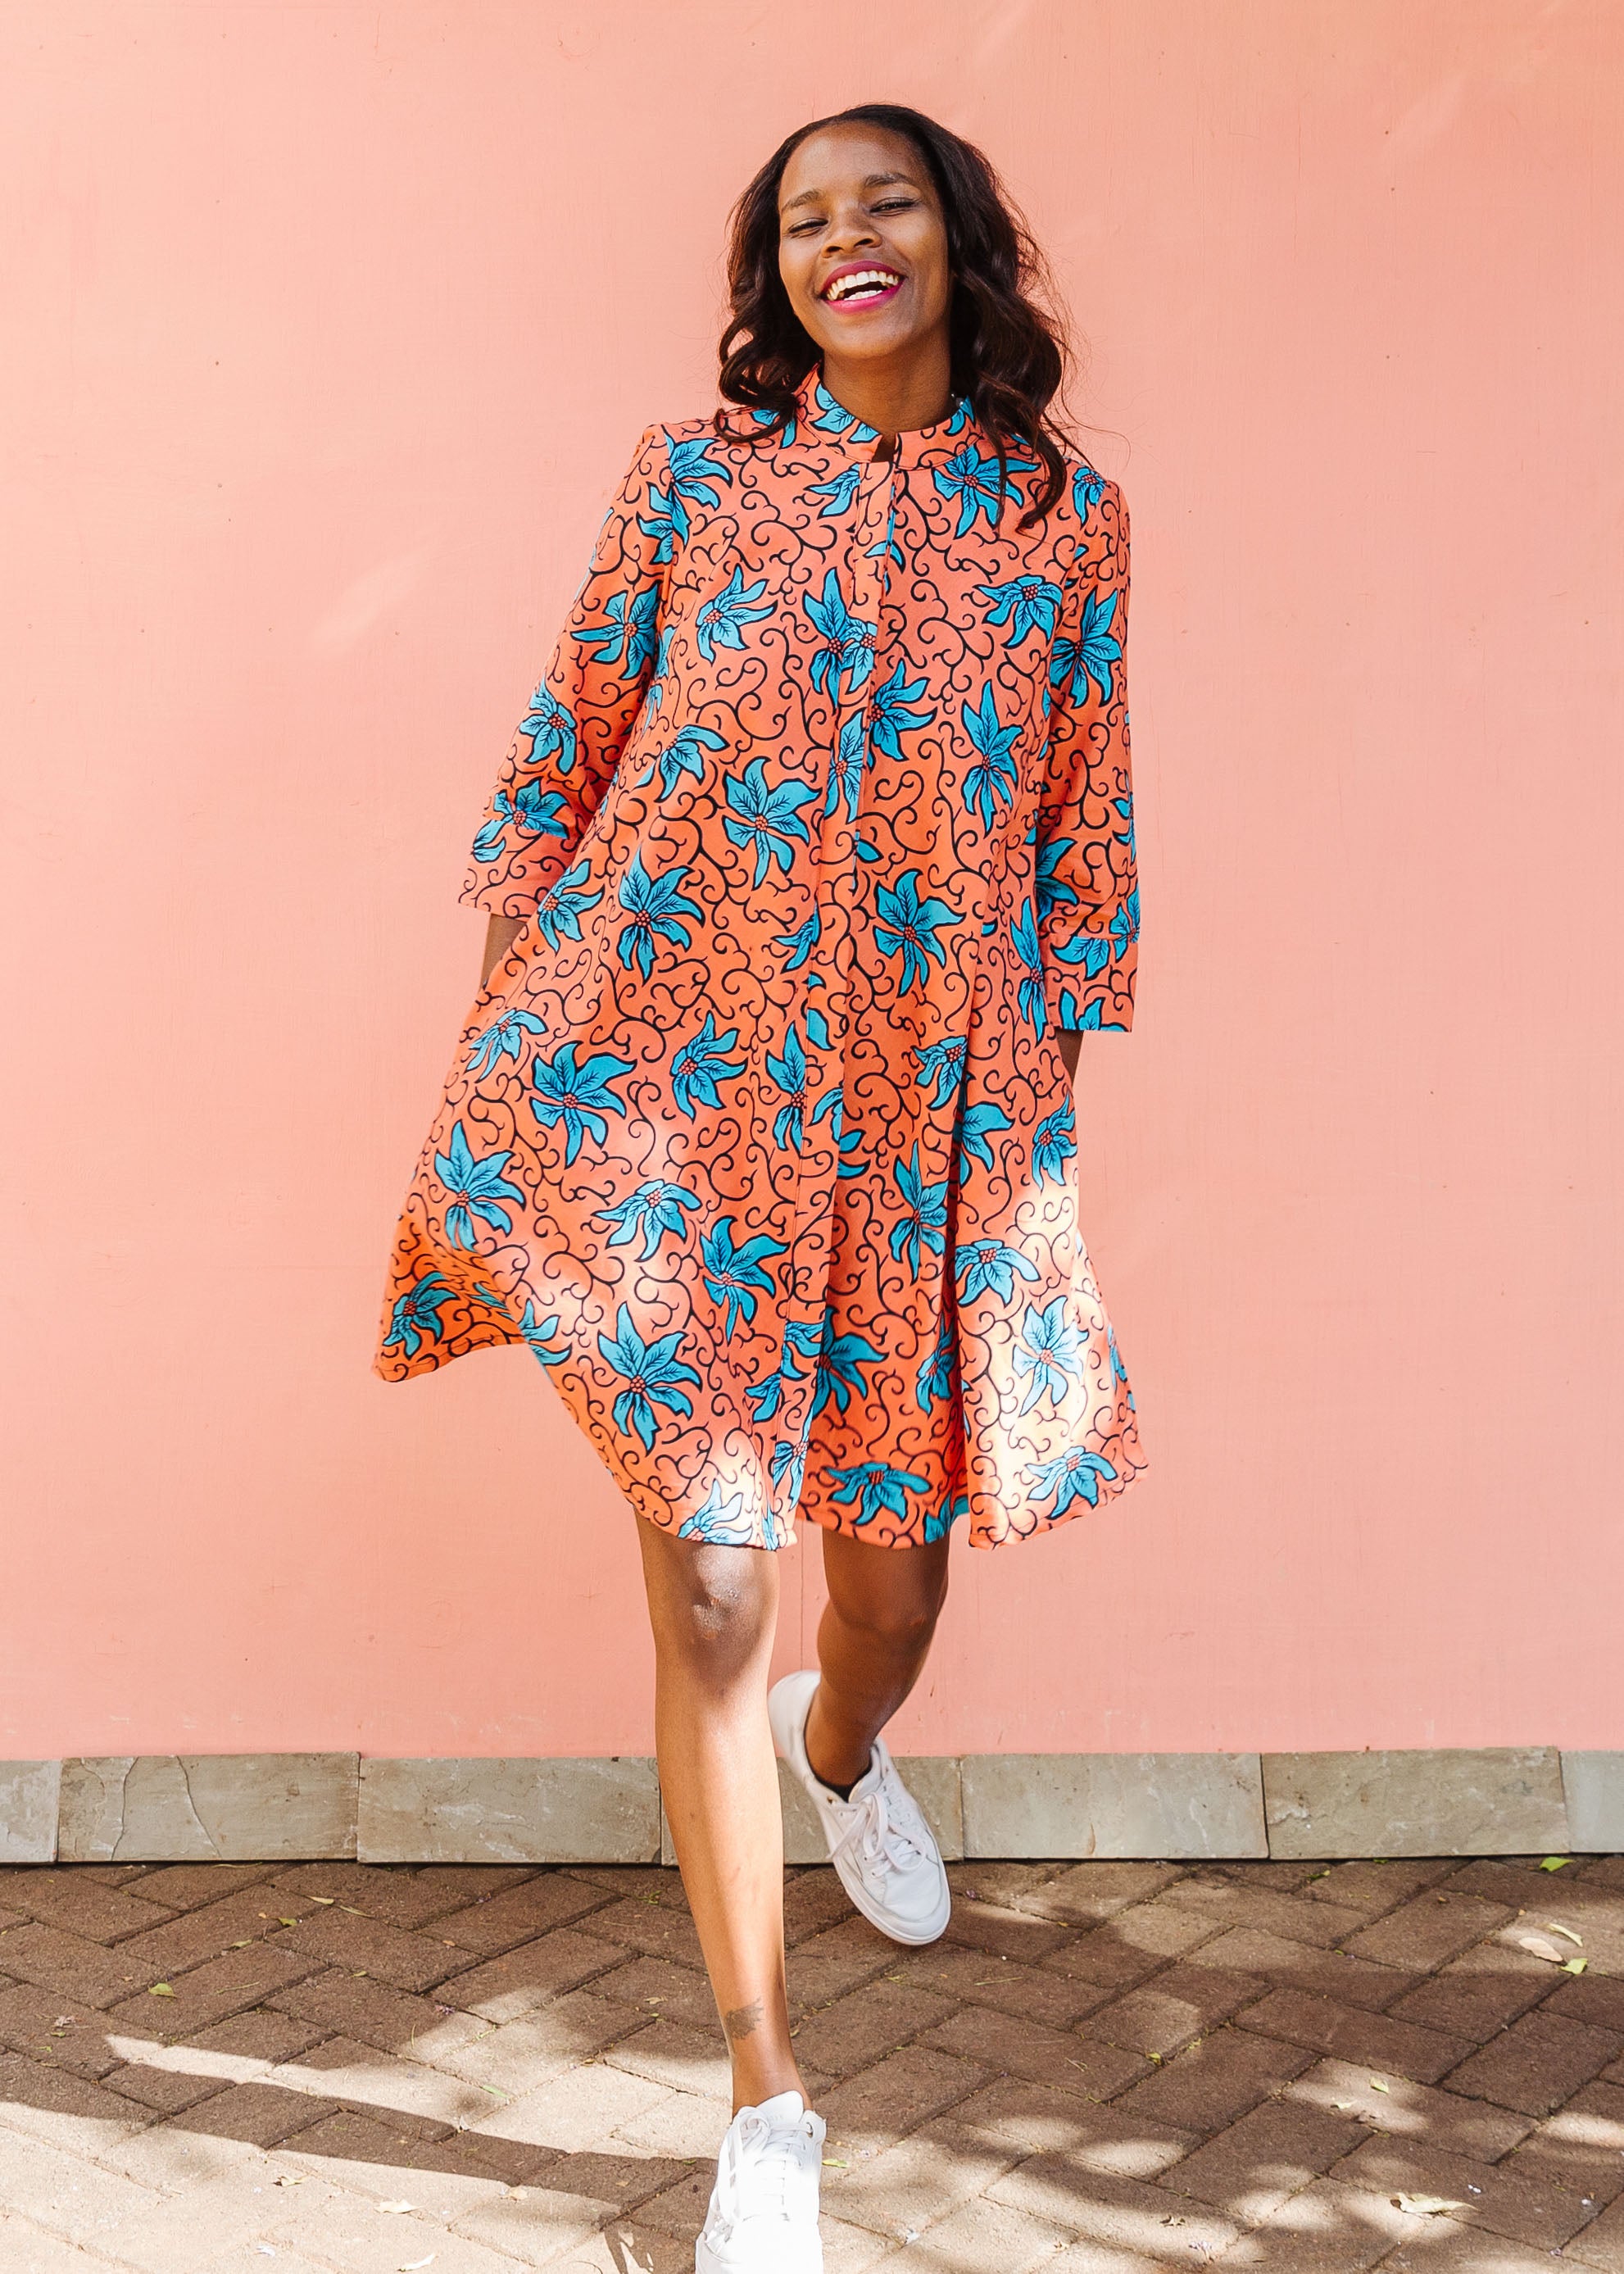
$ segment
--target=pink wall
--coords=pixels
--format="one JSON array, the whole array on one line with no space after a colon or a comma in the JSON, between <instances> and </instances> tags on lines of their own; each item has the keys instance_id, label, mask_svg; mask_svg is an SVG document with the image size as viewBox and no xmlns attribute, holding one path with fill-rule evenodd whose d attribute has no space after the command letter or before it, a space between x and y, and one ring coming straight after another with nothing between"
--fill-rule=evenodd
<instances>
[{"instance_id":1,"label":"pink wall","mask_svg":"<svg viewBox=\"0 0 1624 2274\"><path fill-rule=\"evenodd\" d=\"M0 1753L283 1748L533 1754L648 1750L650 1687L630 1525L526 1353L480 1357L404 1389L367 1372L388 1231L470 997L482 921L454 905L466 840L635 433L708 403L725 207L757 160L801 117L877 93L917 102L986 141L1027 204L1095 347L1086 410L1134 513L1132 675L1147 931L1139 1029L1085 1048L1086 1224L1137 1389L1152 1473L1114 1513L1028 1547L965 1557L930 1683L897 1732L906 1751L1624 1743L1619 1680L1620 846L1618 222L1624 15L1601 0L892 1L881 53L868 0L796 11L737 0L310 0L300 5L17 0L0 20L6 311L19 335L0 363L14 537L4 549L8 977L23 996L7 1136L7 1498ZM815 1554L789 1562L786 1663L815 1617Z\"/></svg>"}]
</instances>

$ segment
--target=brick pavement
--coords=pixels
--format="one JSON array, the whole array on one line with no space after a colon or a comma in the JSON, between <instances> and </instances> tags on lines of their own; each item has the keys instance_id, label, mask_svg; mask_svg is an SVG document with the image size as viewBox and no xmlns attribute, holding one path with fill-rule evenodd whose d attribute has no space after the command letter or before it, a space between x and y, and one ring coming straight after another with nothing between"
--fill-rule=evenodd
<instances>
[{"instance_id":1,"label":"brick pavement","mask_svg":"<svg viewBox=\"0 0 1624 2274\"><path fill-rule=\"evenodd\" d=\"M955 1867L955 1919L942 1944L900 1952L853 1916L828 1870L792 1872L786 1895L799 2052L829 2125L823 2222L831 2274L891 2265L953 2274L1158 2274L1191 2264L1290 2274L1624 2273L1624 1859L1604 1856L1544 1872L1538 1858L1332 1864L981 1864ZM0 1871L0 2274L244 2274L271 2265L286 2274L512 2274L515 2266L687 2274L727 2111L722 2045L676 1873L657 1870L365 1867L320 1862L300 1866L93 1866Z\"/></svg>"}]
</instances>

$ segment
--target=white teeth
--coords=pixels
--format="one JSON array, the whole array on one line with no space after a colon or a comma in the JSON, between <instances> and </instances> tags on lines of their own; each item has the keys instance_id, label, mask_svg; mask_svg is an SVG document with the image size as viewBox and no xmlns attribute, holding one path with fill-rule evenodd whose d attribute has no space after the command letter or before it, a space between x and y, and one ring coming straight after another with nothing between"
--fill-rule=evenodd
<instances>
[{"instance_id":1,"label":"white teeth","mask_svg":"<svg viewBox=\"0 0 1624 2274\"><path fill-rule=\"evenodd\" d=\"M838 278L825 289L823 297L831 302L846 299L861 291L887 289L900 282L901 279L895 272L876 269L852 273Z\"/></svg>"}]
</instances>

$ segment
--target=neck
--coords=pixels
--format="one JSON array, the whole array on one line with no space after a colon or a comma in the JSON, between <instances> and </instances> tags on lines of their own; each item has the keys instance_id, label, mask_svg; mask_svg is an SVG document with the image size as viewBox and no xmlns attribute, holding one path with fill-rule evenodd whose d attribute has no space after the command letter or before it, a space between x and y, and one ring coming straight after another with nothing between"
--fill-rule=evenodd
<instances>
[{"instance_id":1,"label":"neck","mask_svg":"<svg viewBox=\"0 0 1624 2274\"><path fill-rule=\"evenodd\" d=\"M945 334L913 346L894 360L848 360L827 354L823 360L823 384L841 405L883 435L934 425L947 416L952 406L950 349Z\"/></svg>"}]
</instances>

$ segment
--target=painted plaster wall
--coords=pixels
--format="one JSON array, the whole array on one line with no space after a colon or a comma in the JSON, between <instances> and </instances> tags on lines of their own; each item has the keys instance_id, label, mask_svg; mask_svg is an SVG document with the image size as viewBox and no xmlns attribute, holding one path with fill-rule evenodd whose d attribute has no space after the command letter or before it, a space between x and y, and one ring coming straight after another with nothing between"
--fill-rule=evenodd
<instances>
[{"instance_id":1,"label":"painted plaster wall","mask_svg":"<svg viewBox=\"0 0 1624 2274\"><path fill-rule=\"evenodd\" d=\"M1616 286L1624 16L1597 0L898 0L888 10L608 0L14 1L0 18L6 476L4 978L17 997L8 1092L5 1525L0 1751L11 1756L342 1748L406 1755L645 1752L650 1695L630 1523L526 1353L481 1357L403 1389L366 1370L392 1217L471 993L482 920L453 904L468 837L637 431L709 403L724 213L755 163L800 118L875 93L914 101L986 142L1046 239L1094 352L1080 408L1134 515L1132 666L1146 927L1139 1029L1086 1044L1079 1081L1086 1229L1138 1394L1151 1474L1114 1513L1041 1544L961 1560L940 1651L897 1739L914 1752L1624 1744L1614 1645L1624 1569L1619 1524L1620 312ZM816 1552L788 1560L782 1660L798 1662L816 1615Z\"/></svg>"}]
</instances>

